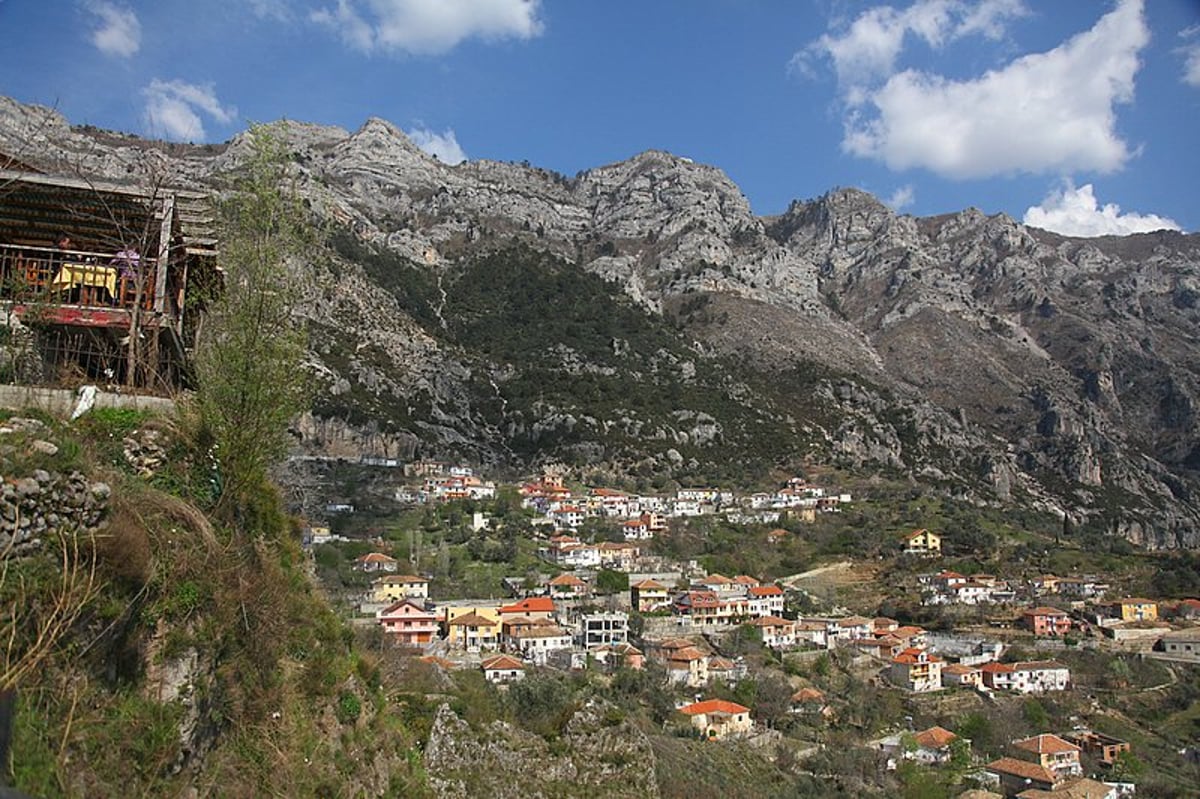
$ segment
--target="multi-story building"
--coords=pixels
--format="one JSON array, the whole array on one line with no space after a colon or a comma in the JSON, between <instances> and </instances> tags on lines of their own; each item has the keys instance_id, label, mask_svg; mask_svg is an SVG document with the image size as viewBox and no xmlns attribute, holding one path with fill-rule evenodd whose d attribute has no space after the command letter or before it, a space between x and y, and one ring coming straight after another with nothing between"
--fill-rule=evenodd
<instances>
[{"instance_id":1,"label":"multi-story building","mask_svg":"<svg viewBox=\"0 0 1200 799\"><path fill-rule=\"evenodd\" d=\"M1042 606L1025 610L1022 615L1023 624L1038 636L1047 636L1058 637L1067 634L1071 627L1071 620L1069 615L1064 611L1051 607Z\"/></svg>"},{"instance_id":2,"label":"multi-story building","mask_svg":"<svg viewBox=\"0 0 1200 799\"><path fill-rule=\"evenodd\" d=\"M942 686L941 678L942 660L925 650L910 648L902 652L891 661L890 677L893 683L913 692L925 692L941 690Z\"/></svg>"},{"instance_id":3,"label":"multi-story building","mask_svg":"<svg viewBox=\"0 0 1200 799\"><path fill-rule=\"evenodd\" d=\"M628 614L621 612L583 613L580 618L580 637L582 645L586 648L605 645L628 643Z\"/></svg>"}]
</instances>

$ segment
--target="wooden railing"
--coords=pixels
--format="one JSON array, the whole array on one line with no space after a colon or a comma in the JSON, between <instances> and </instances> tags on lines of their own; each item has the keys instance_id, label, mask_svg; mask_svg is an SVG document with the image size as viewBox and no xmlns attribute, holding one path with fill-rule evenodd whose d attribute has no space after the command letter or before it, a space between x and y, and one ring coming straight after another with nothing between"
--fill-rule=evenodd
<instances>
[{"instance_id":1,"label":"wooden railing","mask_svg":"<svg viewBox=\"0 0 1200 799\"><path fill-rule=\"evenodd\" d=\"M0 244L0 300L22 304L71 305L132 311L137 302L139 279L142 287L141 306L148 311L154 309L156 266L155 259L140 257L135 265L108 253Z\"/></svg>"}]
</instances>

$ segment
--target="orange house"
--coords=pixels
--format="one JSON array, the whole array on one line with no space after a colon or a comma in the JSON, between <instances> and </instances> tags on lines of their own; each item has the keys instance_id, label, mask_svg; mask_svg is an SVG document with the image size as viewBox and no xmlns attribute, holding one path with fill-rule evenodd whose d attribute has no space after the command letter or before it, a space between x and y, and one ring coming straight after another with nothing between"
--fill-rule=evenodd
<instances>
[{"instance_id":1,"label":"orange house","mask_svg":"<svg viewBox=\"0 0 1200 799\"><path fill-rule=\"evenodd\" d=\"M1041 606L1024 611L1022 615L1024 624L1037 636L1062 636L1069 632L1071 627L1071 621L1069 615L1064 611L1051 607Z\"/></svg>"}]
</instances>

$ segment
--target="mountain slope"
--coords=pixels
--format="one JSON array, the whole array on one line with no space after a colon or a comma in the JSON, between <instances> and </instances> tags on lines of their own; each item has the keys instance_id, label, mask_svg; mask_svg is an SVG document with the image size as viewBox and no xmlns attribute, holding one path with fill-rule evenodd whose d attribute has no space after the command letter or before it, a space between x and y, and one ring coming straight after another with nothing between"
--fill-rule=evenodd
<instances>
[{"instance_id":1,"label":"mountain slope","mask_svg":"<svg viewBox=\"0 0 1200 799\"><path fill-rule=\"evenodd\" d=\"M613 478L745 481L812 460L909 475L928 485L984 501L1033 503L1153 547L1200 546L1197 320L1200 313L1200 237L1170 233L1087 240L1061 237L973 210L924 220L896 215L867 194L846 188L793 206L777 217L756 217L736 186L718 169L655 151L568 177L529 166L482 161L450 167L424 154L391 124L372 118L356 132L298 124L277 127L292 148L298 187L329 232L330 246L306 269L304 317L312 332L312 365L322 388L313 413L297 427L308 450L335 454L452 455L517 467L562 458ZM242 161L249 145L244 135L222 146L168 146L71 126L52 112L0 102L0 149L21 150L23 158L144 181L165 164L179 179L216 185Z\"/></svg>"}]
</instances>

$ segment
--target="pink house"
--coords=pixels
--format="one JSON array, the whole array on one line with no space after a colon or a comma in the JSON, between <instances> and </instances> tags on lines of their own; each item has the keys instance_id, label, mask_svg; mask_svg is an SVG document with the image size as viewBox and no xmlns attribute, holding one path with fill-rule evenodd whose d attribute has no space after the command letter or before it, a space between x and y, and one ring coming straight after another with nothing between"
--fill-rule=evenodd
<instances>
[{"instance_id":1,"label":"pink house","mask_svg":"<svg viewBox=\"0 0 1200 799\"><path fill-rule=\"evenodd\" d=\"M383 628L385 634L393 636L396 644L406 646L423 646L431 642L437 634L438 626L436 615L412 600L404 599L378 612L377 619Z\"/></svg>"}]
</instances>

